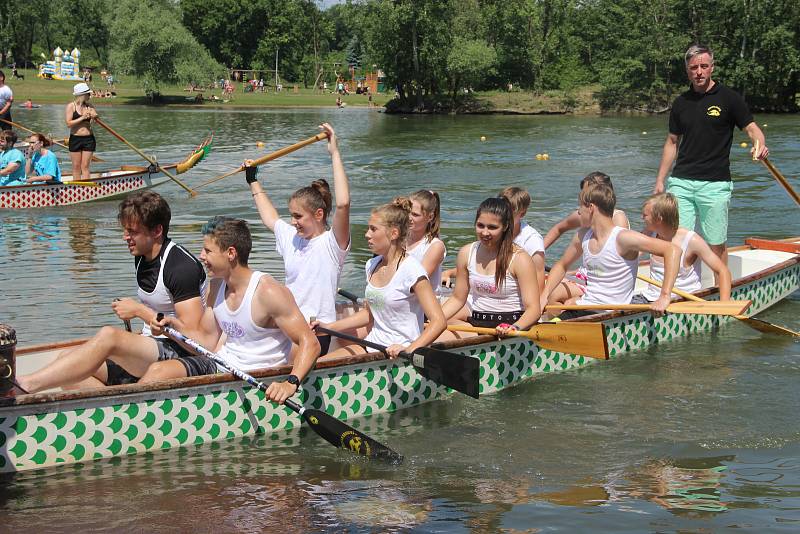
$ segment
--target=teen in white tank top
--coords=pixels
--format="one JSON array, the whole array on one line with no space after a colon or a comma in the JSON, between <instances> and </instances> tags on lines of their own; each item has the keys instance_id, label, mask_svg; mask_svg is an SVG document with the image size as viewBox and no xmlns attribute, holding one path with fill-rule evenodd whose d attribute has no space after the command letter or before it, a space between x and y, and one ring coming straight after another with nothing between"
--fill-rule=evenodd
<instances>
[{"instance_id":1,"label":"teen in white tank top","mask_svg":"<svg viewBox=\"0 0 800 534\"><path fill-rule=\"evenodd\" d=\"M254 323L252 317L252 299L259 282L264 273L255 270L251 276L246 292L238 309L231 311L225 300L226 285L223 281L218 291L213 309L216 320L222 330L227 336L227 340L219 352L219 356L236 368L246 370L269 368L287 364L292 347L292 341L278 328L262 328Z\"/></svg>"},{"instance_id":2,"label":"teen in white tank top","mask_svg":"<svg viewBox=\"0 0 800 534\"><path fill-rule=\"evenodd\" d=\"M416 259L422 264L425 255L433 244L439 242L444 246L443 241L437 237L430 240L427 236L416 246L412 249L406 251L407 255ZM431 284L435 293L439 295L441 288L442 269L441 262L437 268L430 277ZM446 248L442 260L442 264L446 256Z\"/></svg>"},{"instance_id":3,"label":"teen in white tank top","mask_svg":"<svg viewBox=\"0 0 800 534\"><path fill-rule=\"evenodd\" d=\"M622 257L617 250L617 236L624 228L615 225L599 253L593 254L589 249L589 242L594 233L590 228L582 239L583 265L586 269L587 285L585 294L575 303L580 304L628 304L632 299L638 267L638 259L628 260Z\"/></svg>"},{"instance_id":4,"label":"teen in white tank top","mask_svg":"<svg viewBox=\"0 0 800 534\"><path fill-rule=\"evenodd\" d=\"M681 244L681 251L680 266L677 278L674 284L674 288L689 292L693 292L701 289L700 270L700 260L696 260L694 264L687 266L684 261L689 242L696 233L688 230ZM664 279L664 267L663 258L656 256L651 256L650 261L650 278L662 283ZM641 295L650 302L657 300L661 294L661 288L648 283Z\"/></svg>"},{"instance_id":5,"label":"teen in white tank top","mask_svg":"<svg viewBox=\"0 0 800 534\"><path fill-rule=\"evenodd\" d=\"M147 292L137 285L137 296L142 303L153 310L158 313L162 313L166 316L176 316L173 298L164 283L164 270L167 260L175 245L175 241L170 241L167 245L161 260L157 282L155 287L152 292ZM200 287L201 302L205 305L205 291L209 280L206 278ZM141 333L146 336L152 336L151 330L148 322L145 321ZM178 246L177 253L186 253ZM141 262L137 264L137 274L139 267ZM167 336L162 335L157 337L164 338Z\"/></svg>"},{"instance_id":6,"label":"teen in white tank top","mask_svg":"<svg viewBox=\"0 0 800 534\"><path fill-rule=\"evenodd\" d=\"M471 299L469 305L471 311L489 313L493 312L498 313L522 311L523 305L517 281L511 274L511 266L519 250L514 251L501 289L496 287L494 274L481 274L477 272L476 259L477 252L480 246L480 242L474 242L471 247L468 263L469 286Z\"/></svg>"}]
</instances>

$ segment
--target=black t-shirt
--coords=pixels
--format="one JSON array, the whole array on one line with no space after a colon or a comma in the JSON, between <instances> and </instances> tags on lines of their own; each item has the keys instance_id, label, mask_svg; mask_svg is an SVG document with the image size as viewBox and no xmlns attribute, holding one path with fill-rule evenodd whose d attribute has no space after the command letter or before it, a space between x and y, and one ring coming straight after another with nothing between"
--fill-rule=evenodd
<instances>
[{"instance_id":1,"label":"black t-shirt","mask_svg":"<svg viewBox=\"0 0 800 534\"><path fill-rule=\"evenodd\" d=\"M167 258L165 265L163 279L165 286L172 296L173 304L201 296L200 289L207 276L202 265L194 256L181 246L176 244ZM148 262L144 257L139 256L134 259L137 270L137 283L141 289L149 293L155 289L163 257L170 240L166 239L158 256L153 260Z\"/></svg>"},{"instance_id":2,"label":"black t-shirt","mask_svg":"<svg viewBox=\"0 0 800 534\"><path fill-rule=\"evenodd\" d=\"M707 181L731 181L729 159L734 126L742 129L754 120L742 96L717 81L710 91L701 94L691 88L676 99L671 110L669 122L669 133L682 136L678 151L677 162L672 172L674 177Z\"/></svg>"}]
</instances>

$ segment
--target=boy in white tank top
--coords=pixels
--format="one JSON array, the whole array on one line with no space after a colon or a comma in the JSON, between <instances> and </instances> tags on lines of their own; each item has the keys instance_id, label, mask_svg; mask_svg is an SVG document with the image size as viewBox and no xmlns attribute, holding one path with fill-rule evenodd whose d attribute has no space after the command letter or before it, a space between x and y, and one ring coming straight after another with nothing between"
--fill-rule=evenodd
<instances>
[{"instance_id":1,"label":"boy in white tank top","mask_svg":"<svg viewBox=\"0 0 800 534\"><path fill-rule=\"evenodd\" d=\"M671 193L658 193L650 196L643 205L642 216L645 226L643 233L671 243L681 248L680 268L674 287L682 291L693 292L701 288L699 272L699 261L704 262L714 273L719 285L720 300L730 300L731 288L731 274L728 268L700 235L684 228L679 228L679 214L677 200ZM663 259L651 255L650 278L659 282L663 281ZM657 298L660 290L657 286L648 284L642 294L634 296L634 302L649 302Z\"/></svg>"},{"instance_id":2,"label":"boy in white tank top","mask_svg":"<svg viewBox=\"0 0 800 534\"><path fill-rule=\"evenodd\" d=\"M542 309L547 304L630 304L636 279L639 254L645 252L663 257L665 261L665 280L659 298L651 304L651 310L657 314L662 314L670 302L671 291L678 272L680 249L671 243L646 236L640 233L615 226L612 220L616 199L613 189L603 184L587 184L581 191L579 197L579 212L583 229L578 232L560 259L551 270L541 300ZM587 285L585 294L578 299L571 298L566 302L552 302L548 299L563 279L570 266L581 257L587 269ZM574 312L563 312L561 318L575 318L595 312Z\"/></svg>"},{"instance_id":3,"label":"boy in white tank top","mask_svg":"<svg viewBox=\"0 0 800 534\"><path fill-rule=\"evenodd\" d=\"M300 385L312 368L320 352L320 345L302 314L289 290L270 276L250 269L247 262L253 244L248 224L243 220L217 216L203 226L204 242L200 258L213 281L205 310L197 328L191 329L177 318L165 317L161 322L151 321L152 331L160 333L163 325L169 325L208 348L217 347L224 332L227 336L224 345L217 354L233 367L242 370L260 369L287 365L292 351L292 344L297 345L291 372L285 381L271 383L266 392L266 397L280 404L296 393ZM167 366L172 362L160 362L154 366Z\"/></svg>"}]
</instances>

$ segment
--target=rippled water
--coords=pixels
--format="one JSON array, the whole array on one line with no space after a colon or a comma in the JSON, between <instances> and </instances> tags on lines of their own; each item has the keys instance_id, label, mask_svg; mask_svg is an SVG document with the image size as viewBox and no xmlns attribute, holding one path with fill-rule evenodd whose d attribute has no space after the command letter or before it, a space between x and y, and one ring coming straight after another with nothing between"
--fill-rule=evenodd
<instances>
[{"instance_id":1,"label":"rippled water","mask_svg":"<svg viewBox=\"0 0 800 534\"><path fill-rule=\"evenodd\" d=\"M255 531L283 529L289 531L578 531L745 531L800 530L800 342L762 335L737 323L710 335L667 344L575 372L547 376L477 401L460 396L402 412L359 420L353 423L407 456L400 468L365 463L338 452L306 430L283 435L289 446L261 437L18 475L0 480L0 531L37 530ZM392 117L364 110L226 111L119 108L103 110L105 119L136 145L166 162L180 158L210 130L215 132L215 151L185 179L194 186L238 165L243 160L312 136L319 121L331 121L337 129L353 192L354 253L348 259L342 286L363 292L364 227L370 208L398 193L433 187L443 193L444 233L451 263L458 246L468 241L476 204L508 184L528 186L534 198L528 220L542 232L575 206L578 179L593 169L611 174L622 206L637 227L640 202L651 190L666 129L666 118L522 117ZM114 297L133 294L132 264L115 219L116 201L24 213L0 211L0 321L15 325L22 344L89 335L101 324L117 324L107 305ZM214 214L237 215L251 220L256 237L252 265L280 277L282 268L274 253L274 240L260 225L243 177L236 176L208 187L193 200L171 183L160 188L173 208L172 236L192 249L200 249L199 225ZM748 236L782 237L800 234L800 211L760 165L749 162L737 131L732 157L736 186L729 241L736 245ZM320 143L269 164L261 178L282 209L291 191L317 177L330 175L328 154ZM796 117L762 116L773 161L788 177L800 175L800 129ZM26 126L62 134L62 108L47 107L15 116ZM800 294L762 315L766 319L800 331ZM138 163L137 157L100 132L101 156L116 163ZM549 152L550 161L537 161L534 155Z\"/></svg>"}]
</instances>

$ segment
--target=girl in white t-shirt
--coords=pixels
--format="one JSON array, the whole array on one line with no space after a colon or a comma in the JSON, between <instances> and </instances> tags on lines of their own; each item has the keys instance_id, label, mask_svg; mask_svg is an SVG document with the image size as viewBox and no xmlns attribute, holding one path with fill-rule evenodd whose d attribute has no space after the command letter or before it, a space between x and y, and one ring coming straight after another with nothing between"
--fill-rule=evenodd
<instances>
[{"instance_id":1,"label":"girl in white t-shirt","mask_svg":"<svg viewBox=\"0 0 800 534\"><path fill-rule=\"evenodd\" d=\"M425 269L435 293L439 293L442 275L442 263L446 255L446 249L443 241L439 238L440 218L440 199L438 193L428 190L420 190L408 196L412 205L410 215L410 223L407 241L407 253L418 260Z\"/></svg>"},{"instance_id":2,"label":"girl in white t-shirt","mask_svg":"<svg viewBox=\"0 0 800 534\"><path fill-rule=\"evenodd\" d=\"M289 201L291 224L280 219L278 212L256 178L256 168L251 166L251 159L245 162L248 183L263 223L275 233L277 251L284 259L285 285L289 288L306 320L315 317L323 322L336 321L335 301L340 275L350 247L350 198L348 181L339 151L336 135L330 124L324 123L319 127L328 134L328 151L331 155L336 205L331 226L328 226L328 216L331 210L333 201L327 181L320 179L294 192ZM330 336L318 336L323 354L327 352L330 341Z\"/></svg>"},{"instance_id":3,"label":"girl in white t-shirt","mask_svg":"<svg viewBox=\"0 0 800 534\"><path fill-rule=\"evenodd\" d=\"M537 276L532 258L520 247L514 243L513 213L511 205L505 197L486 199L477 210L475 228L478 240L461 248L456 261L456 284L452 295L443 306L444 315L455 324L464 322L453 317L465 306L468 295L471 296L471 315L468 322L476 326L495 327L499 335L506 335L509 331L527 329L537 321L541 314ZM445 339L453 338L453 333L446 333Z\"/></svg>"},{"instance_id":4,"label":"girl in white t-shirt","mask_svg":"<svg viewBox=\"0 0 800 534\"><path fill-rule=\"evenodd\" d=\"M553 302L565 302L570 299L576 299L582 297L586 291L587 276L585 267L581 266L569 280L565 279L553 292L551 296ZM547 250L560 236L569 231L581 228L581 221L577 210L571 213L551 228L547 233L544 239L544 245ZM598 171L594 171L585 176L580 183L580 191L588 184L596 184L607 185L613 189L611 178L606 174ZM612 220L613 224L630 230L630 224L624 210L614 209Z\"/></svg>"},{"instance_id":5,"label":"girl in white t-shirt","mask_svg":"<svg viewBox=\"0 0 800 534\"><path fill-rule=\"evenodd\" d=\"M391 357L396 357L401 351L412 352L417 348L429 345L445 330L446 322L424 267L418 260L406 253L406 246L411 202L408 198L398 197L393 201L373 210L368 225L366 236L369 248L376 256L368 261L365 268L367 281L365 292L366 306L354 314L331 324L320 323L323 327L340 331L352 331L362 327L369 327L369 333L364 339L387 346L386 352ZM346 345L340 339L341 348L330 353L326 358L363 353L367 350L357 345ZM429 322L423 330L425 315Z\"/></svg>"}]
</instances>

